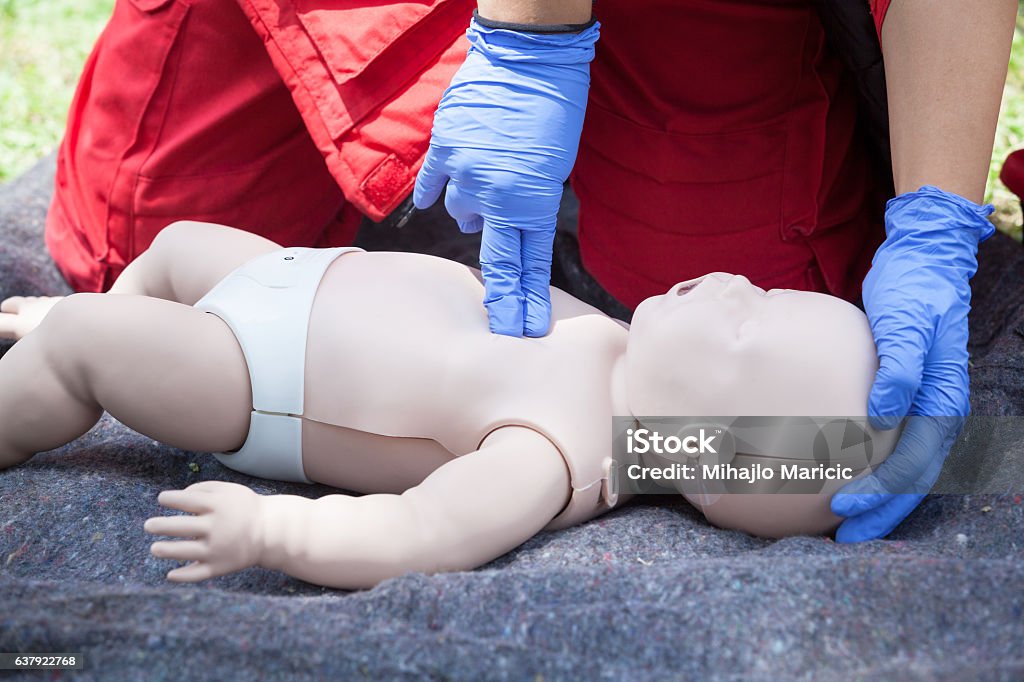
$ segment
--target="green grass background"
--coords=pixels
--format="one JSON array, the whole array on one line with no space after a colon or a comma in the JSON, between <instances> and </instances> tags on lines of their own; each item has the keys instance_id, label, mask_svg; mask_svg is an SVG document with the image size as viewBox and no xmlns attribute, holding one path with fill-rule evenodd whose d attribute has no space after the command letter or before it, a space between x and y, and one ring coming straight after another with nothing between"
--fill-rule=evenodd
<instances>
[{"instance_id":1,"label":"green grass background","mask_svg":"<svg viewBox=\"0 0 1024 682\"><path fill-rule=\"evenodd\" d=\"M56 146L62 135L67 112L78 76L88 53L112 11L114 0L0 0L0 182L17 175Z\"/></svg>"},{"instance_id":2,"label":"green grass background","mask_svg":"<svg viewBox=\"0 0 1024 682\"><path fill-rule=\"evenodd\" d=\"M33 162L53 149L62 135L66 114L80 70L91 47L112 11L114 0L0 0L0 182L11 178L28 168ZM1021 205L998 180L998 171L1009 151L1024 145L1024 21L1019 17L990 172L987 198L997 205L996 221L1001 229L1021 239Z\"/></svg>"}]
</instances>

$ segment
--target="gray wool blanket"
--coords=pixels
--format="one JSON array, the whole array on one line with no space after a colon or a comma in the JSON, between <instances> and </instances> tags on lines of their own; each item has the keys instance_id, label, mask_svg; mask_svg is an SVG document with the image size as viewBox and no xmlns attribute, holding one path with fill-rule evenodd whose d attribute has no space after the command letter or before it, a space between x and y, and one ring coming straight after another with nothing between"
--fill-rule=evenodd
<instances>
[{"instance_id":1,"label":"gray wool blanket","mask_svg":"<svg viewBox=\"0 0 1024 682\"><path fill-rule=\"evenodd\" d=\"M765 540L711 527L682 500L650 496L584 526L539 535L511 553L475 571L433 576L407 574L368 591L349 593L316 587L264 569L252 569L200 585L177 586L163 580L174 563L150 557L142 521L160 511L156 493L211 478L246 483L261 493L327 494L330 490L250 479L221 467L212 457L162 446L107 417L78 441L0 474L0 652L82 652L87 663L75 676L85 679L406 679L766 679L789 678L1024 679L1024 483L1013 472L1024 445L1013 437L984 441L1007 484L1000 495L932 495L887 539L849 547L818 536ZM1024 415L1024 249L999 235L982 246L972 322L973 411L986 415ZM0 189L0 295L68 293L42 242L42 226L52 182L52 158ZM478 245L435 211L420 215L402 230L382 225L365 225L359 241L369 248L422 249L470 262ZM556 283L599 303L603 294L580 272L569 228L560 233ZM47 673L21 673L27 679L69 677Z\"/></svg>"}]
</instances>

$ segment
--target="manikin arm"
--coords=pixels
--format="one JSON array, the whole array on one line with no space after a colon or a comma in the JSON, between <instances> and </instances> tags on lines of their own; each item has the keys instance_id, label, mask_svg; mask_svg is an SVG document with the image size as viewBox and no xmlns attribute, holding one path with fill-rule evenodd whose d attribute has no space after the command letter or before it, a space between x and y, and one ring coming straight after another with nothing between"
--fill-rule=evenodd
<instances>
[{"instance_id":1,"label":"manikin arm","mask_svg":"<svg viewBox=\"0 0 1024 682\"><path fill-rule=\"evenodd\" d=\"M565 506L570 490L569 474L560 453L545 437L525 427L510 426L491 433L477 452L457 458L436 470L419 485L400 495L376 494L359 497L332 494L315 500L291 495L260 496L237 484L207 481L181 491L168 491L159 496L162 505L196 514L192 516L155 517L144 526L150 533L195 539L158 542L151 547L154 556L195 562L167 574L170 581L195 582L258 564L315 584L344 589L368 588L388 578L415 571L428 573L471 569L504 554L536 534Z\"/></svg>"}]
</instances>

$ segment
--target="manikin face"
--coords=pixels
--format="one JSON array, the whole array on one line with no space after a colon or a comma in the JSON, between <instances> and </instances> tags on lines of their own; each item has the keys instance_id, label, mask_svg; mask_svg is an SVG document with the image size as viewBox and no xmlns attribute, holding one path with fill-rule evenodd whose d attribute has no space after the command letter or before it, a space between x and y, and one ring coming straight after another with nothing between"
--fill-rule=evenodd
<instances>
[{"instance_id":1,"label":"manikin face","mask_svg":"<svg viewBox=\"0 0 1024 682\"><path fill-rule=\"evenodd\" d=\"M632 413L639 416L864 416L870 387L877 365L875 346L865 315L851 304L828 295L790 290L763 290L742 276L714 273L676 285L665 294L644 300L634 313L627 353L628 398Z\"/></svg>"},{"instance_id":2,"label":"manikin face","mask_svg":"<svg viewBox=\"0 0 1024 682\"><path fill-rule=\"evenodd\" d=\"M635 311L627 352L627 393L631 411L636 417L748 417L769 416L865 418L869 391L877 366L876 350L866 318L854 305L828 295L788 290L764 291L742 276L716 273L676 285L666 294L645 300ZM830 532L841 522L829 509L829 499L846 481L829 481L805 494L772 492L772 485L738 489L751 494L719 494L721 487L676 482L675 487L716 525L769 537ZM806 461L811 452L781 452L769 457L736 456L732 464ZM892 451L897 431L880 434L871 429L875 466ZM864 471L860 458L845 463L856 466L855 475Z\"/></svg>"}]
</instances>

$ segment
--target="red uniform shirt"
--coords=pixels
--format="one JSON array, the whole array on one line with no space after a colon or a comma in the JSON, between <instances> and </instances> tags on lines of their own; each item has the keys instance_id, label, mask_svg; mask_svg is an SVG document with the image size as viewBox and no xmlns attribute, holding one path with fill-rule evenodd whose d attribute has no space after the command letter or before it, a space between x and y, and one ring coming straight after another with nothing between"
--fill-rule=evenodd
<instances>
[{"instance_id":1,"label":"red uniform shirt","mask_svg":"<svg viewBox=\"0 0 1024 682\"><path fill-rule=\"evenodd\" d=\"M884 231L869 202L870 176L866 147L856 134L857 98L854 82L830 50L813 5L802 0L691 2L648 0L641 9L626 0L603 0L594 7L603 29L592 71L591 95L572 185L580 199L579 236L584 266L617 298L631 307L681 281L712 271L742 273L762 287L816 290L854 299Z\"/></svg>"}]
</instances>

